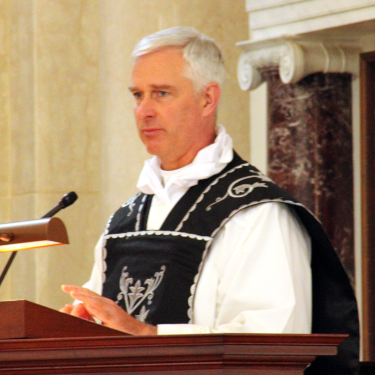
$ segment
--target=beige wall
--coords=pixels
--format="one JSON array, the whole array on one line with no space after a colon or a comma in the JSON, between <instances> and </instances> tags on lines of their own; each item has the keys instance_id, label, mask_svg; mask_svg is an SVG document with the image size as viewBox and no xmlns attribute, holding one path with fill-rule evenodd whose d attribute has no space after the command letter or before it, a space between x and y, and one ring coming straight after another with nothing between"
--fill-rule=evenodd
<instances>
[{"instance_id":1,"label":"beige wall","mask_svg":"<svg viewBox=\"0 0 375 375\"><path fill-rule=\"evenodd\" d=\"M7 220L9 216L9 204L8 200L10 184L9 185L10 165L10 134L8 125L10 121L10 83L9 44L9 25L8 21L9 15L9 7L7 2L1 1L0 4L0 142L0 158L1 162L0 175L0 222L3 222Z\"/></svg>"},{"instance_id":2,"label":"beige wall","mask_svg":"<svg viewBox=\"0 0 375 375\"><path fill-rule=\"evenodd\" d=\"M129 55L134 45L141 37L161 29L177 25L191 25L214 37L223 48L229 72L218 120L227 126L234 139L236 149L246 158L249 154L248 123L248 93L241 92L236 81L237 60L240 52L234 43L247 39L247 17L244 1L218 0L162 0L0 0L0 155L2 162L0 173L0 222L39 218L66 193L74 189L80 198L73 206L58 214L66 224L71 244L67 246L29 251L18 254L12 269L0 291L0 300L24 298L56 309L69 300L59 289L61 283L82 284L89 276L93 260L92 251L110 213L134 193L138 174L147 155L138 140L134 128L131 97L127 91L131 69ZM0 254L0 268L9 254Z\"/></svg>"}]
</instances>

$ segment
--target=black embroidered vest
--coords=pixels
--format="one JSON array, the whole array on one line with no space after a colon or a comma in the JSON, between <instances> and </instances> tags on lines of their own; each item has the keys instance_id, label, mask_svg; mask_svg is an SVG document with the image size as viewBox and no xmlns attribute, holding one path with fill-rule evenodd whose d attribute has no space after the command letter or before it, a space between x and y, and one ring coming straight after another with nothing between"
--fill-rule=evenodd
<instances>
[{"instance_id":1,"label":"black embroidered vest","mask_svg":"<svg viewBox=\"0 0 375 375\"><path fill-rule=\"evenodd\" d=\"M151 197L140 193L123 205L111 218L105 236L106 242L104 248L105 280L103 286L103 295L115 301L129 313L138 319L152 324L175 323L186 323L193 318L193 303L195 288L206 254L215 235L233 215L245 208L258 204L269 202L281 202L292 205L311 236L312 245L313 311L312 333L347 333L351 336L339 347L339 355L332 357L318 357L305 372L306 375L317 374L337 375L357 374L359 349L359 328L357 308L355 297L347 276L332 246L320 224L313 215L287 192L276 185L267 177L261 174L256 168L245 162L235 154L234 158L222 172L191 187L175 206L158 231L147 231L146 226Z\"/></svg>"}]
</instances>

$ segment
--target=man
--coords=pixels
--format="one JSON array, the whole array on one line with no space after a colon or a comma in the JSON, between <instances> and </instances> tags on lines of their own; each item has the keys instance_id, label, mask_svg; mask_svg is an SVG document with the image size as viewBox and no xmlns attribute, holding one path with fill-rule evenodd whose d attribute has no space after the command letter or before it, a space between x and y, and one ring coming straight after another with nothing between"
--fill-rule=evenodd
<instances>
[{"instance_id":1,"label":"man","mask_svg":"<svg viewBox=\"0 0 375 375\"><path fill-rule=\"evenodd\" d=\"M141 192L127 202L112 216L96 250L96 261L91 279L85 288L63 285L63 290L82 303L65 306L63 311L88 319L99 318L105 325L133 334L156 334L214 332L275 333L346 332L352 336L335 361L321 359L308 370L321 374L355 374L357 363L358 322L355 300L347 278L333 250L319 224L299 203L253 167L239 158L232 150L232 142L222 126L216 126L216 113L225 72L220 50L212 40L191 28L177 27L148 36L137 45L133 53L134 63L130 89L135 101L134 110L140 138L154 158L146 162L137 185ZM337 297L330 300L332 293Z\"/></svg>"}]
</instances>

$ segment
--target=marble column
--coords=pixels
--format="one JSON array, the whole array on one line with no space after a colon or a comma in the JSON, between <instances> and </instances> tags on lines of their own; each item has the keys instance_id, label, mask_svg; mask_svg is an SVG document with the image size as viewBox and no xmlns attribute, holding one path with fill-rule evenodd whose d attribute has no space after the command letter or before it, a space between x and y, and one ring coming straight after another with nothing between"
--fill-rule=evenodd
<instances>
[{"instance_id":1,"label":"marble column","mask_svg":"<svg viewBox=\"0 0 375 375\"><path fill-rule=\"evenodd\" d=\"M290 192L313 212L320 220L339 255L353 283L354 281L353 185L351 105L351 76L347 74L313 74L294 84L282 84L277 71L267 72L268 92L268 175L277 183Z\"/></svg>"},{"instance_id":2,"label":"marble column","mask_svg":"<svg viewBox=\"0 0 375 375\"><path fill-rule=\"evenodd\" d=\"M337 45L334 41L301 40L280 38L272 41L248 43L242 45L245 51L240 59L238 75L240 84L243 89L254 89L264 81L268 84L268 175L277 183L290 192L313 212L322 223L354 285L354 239L353 194L352 131L351 96L351 74L355 73L355 49L350 43Z\"/></svg>"}]
</instances>

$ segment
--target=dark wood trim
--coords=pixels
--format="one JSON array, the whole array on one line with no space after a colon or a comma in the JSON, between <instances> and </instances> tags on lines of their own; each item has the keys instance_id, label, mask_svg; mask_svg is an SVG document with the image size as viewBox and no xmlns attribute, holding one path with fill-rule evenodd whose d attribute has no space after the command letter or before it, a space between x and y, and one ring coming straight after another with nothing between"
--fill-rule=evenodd
<instances>
[{"instance_id":1,"label":"dark wood trim","mask_svg":"<svg viewBox=\"0 0 375 375\"><path fill-rule=\"evenodd\" d=\"M303 375L306 368L318 356L329 356L336 355L340 345L349 335L317 334L294 335L266 334L227 334L152 336L133 336L44 307L28 301L8 301L0 303L0 373L25 375L40 374L117 374L138 375L142 374L199 375L240 375L248 372L254 375L273 375L277 374L294 375Z\"/></svg>"},{"instance_id":2,"label":"dark wood trim","mask_svg":"<svg viewBox=\"0 0 375 375\"><path fill-rule=\"evenodd\" d=\"M319 355L335 355L339 346L348 335L276 335L234 334L211 334L207 335L99 337L0 340L0 373L21 375L42 374L95 374L158 375L162 374L169 375L241 375L245 374L260 375L303 375L305 367Z\"/></svg>"},{"instance_id":3,"label":"dark wood trim","mask_svg":"<svg viewBox=\"0 0 375 375\"><path fill-rule=\"evenodd\" d=\"M375 361L375 249L375 52L361 54L361 69L360 73L361 85L361 176L362 226L362 258L363 316L362 320L363 326L363 354L366 361Z\"/></svg>"}]
</instances>

